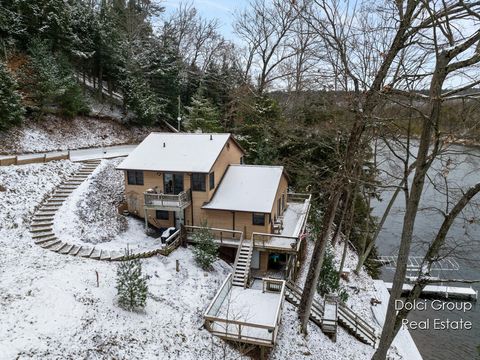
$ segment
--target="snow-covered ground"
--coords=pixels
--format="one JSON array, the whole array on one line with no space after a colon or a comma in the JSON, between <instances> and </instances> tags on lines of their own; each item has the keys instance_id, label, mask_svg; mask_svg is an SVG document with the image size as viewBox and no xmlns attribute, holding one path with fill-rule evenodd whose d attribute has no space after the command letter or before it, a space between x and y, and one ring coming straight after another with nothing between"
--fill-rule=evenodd
<instances>
[{"instance_id":1,"label":"snow-covered ground","mask_svg":"<svg viewBox=\"0 0 480 360\"><path fill-rule=\"evenodd\" d=\"M132 127L125 125L118 121L110 119L99 119L88 117L76 117L72 119L64 119L53 116L49 116L41 121L25 120L22 126L13 128L5 132L0 132L0 154L18 154L43 152L117 145L122 144L139 144L151 131L168 131L163 127Z\"/></svg>"},{"instance_id":2,"label":"snow-covered ground","mask_svg":"<svg viewBox=\"0 0 480 360\"><path fill-rule=\"evenodd\" d=\"M179 248L168 257L159 256L143 260L144 272L149 275L149 296L143 313L131 313L120 309L115 303L116 263L59 255L33 244L29 230L29 221L35 209L47 195L64 178L80 166L67 160L42 164L0 167L0 217L0 318L0 359L47 359L70 358L101 359L119 358L140 359L239 359L240 354L202 328L203 313L232 267L219 259L211 272L202 271L195 263L190 249ZM116 203L120 196L119 175L115 175L115 160L104 160L89 181L64 204L72 206L73 211L59 211L66 216L63 223L70 217L69 229L82 229L100 243L106 244L104 235L129 233L132 239L142 239L144 227L128 225L126 232L124 220L117 220ZM357 360L370 359L374 349L360 342L339 327L336 344L325 336L316 325L310 324L308 338L299 335L296 309L286 302L277 345L269 356L273 359L321 359L328 360L353 359ZM349 305L374 325L369 303L373 293L373 281L363 272L357 277L352 274L351 283L361 290L348 289L351 294ZM347 267L353 268L355 260L353 253L347 257ZM96 204L100 207L94 211L82 212L85 206L95 208ZM180 272L175 271L175 261L180 260ZM96 272L99 276L99 287L96 286Z\"/></svg>"},{"instance_id":3,"label":"snow-covered ground","mask_svg":"<svg viewBox=\"0 0 480 360\"><path fill-rule=\"evenodd\" d=\"M125 358L136 359L192 359L213 358L220 358L225 349L228 358L239 358L221 340L214 338L205 330L199 330L203 322L202 313L231 268L222 261L215 262L213 272L204 272L194 262L190 250L180 248L168 257L154 257L143 261L144 272L149 275L149 293L146 309L143 313L132 313L122 310L115 305L115 280L116 264L62 255L41 248L33 243L28 229L30 217L45 196L67 175L77 169L78 165L67 161L0 168L0 184L7 190L0 192L0 201L4 206L0 207L0 246L2 250L0 261L0 359L47 359L74 358L97 359ZM174 271L177 258L180 262L180 272ZM100 287L96 288L96 271L99 275Z\"/></svg>"}]
</instances>

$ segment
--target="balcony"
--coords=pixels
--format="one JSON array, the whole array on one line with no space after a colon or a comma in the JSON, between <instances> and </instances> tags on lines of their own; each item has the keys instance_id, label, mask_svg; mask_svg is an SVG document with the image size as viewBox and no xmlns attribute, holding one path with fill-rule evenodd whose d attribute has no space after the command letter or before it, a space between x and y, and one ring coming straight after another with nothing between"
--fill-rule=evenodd
<instances>
[{"instance_id":1,"label":"balcony","mask_svg":"<svg viewBox=\"0 0 480 360\"><path fill-rule=\"evenodd\" d=\"M183 210L191 204L191 190L186 190L188 191L183 191L176 195L172 194L156 193L152 191L148 191L144 193L144 204L146 209L165 210L170 211L174 211Z\"/></svg>"}]
</instances>

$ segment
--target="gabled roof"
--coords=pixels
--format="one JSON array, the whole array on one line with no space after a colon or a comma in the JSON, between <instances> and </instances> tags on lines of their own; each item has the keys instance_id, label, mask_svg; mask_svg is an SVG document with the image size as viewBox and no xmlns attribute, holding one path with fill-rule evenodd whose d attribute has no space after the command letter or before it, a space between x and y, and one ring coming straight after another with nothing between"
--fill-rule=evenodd
<instances>
[{"instance_id":1,"label":"gabled roof","mask_svg":"<svg viewBox=\"0 0 480 360\"><path fill-rule=\"evenodd\" d=\"M164 171L173 172L209 172L214 164L220 153L230 138L235 139L228 133L162 133L150 133L124 161L117 166L117 169L126 170Z\"/></svg>"},{"instance_id":2,"label":"gabled roof","mask_svg":"<svg viewBox=\"0 0 480 360\"><path fill-rule=\"evenodd\" d=\"M283 172L283 166L241 165L230 165L227 170L216 191L211 201L203 206L204 209L210 209L255 212L270 213L273 207L276 195Z\"/></svg>"}]
</instances>

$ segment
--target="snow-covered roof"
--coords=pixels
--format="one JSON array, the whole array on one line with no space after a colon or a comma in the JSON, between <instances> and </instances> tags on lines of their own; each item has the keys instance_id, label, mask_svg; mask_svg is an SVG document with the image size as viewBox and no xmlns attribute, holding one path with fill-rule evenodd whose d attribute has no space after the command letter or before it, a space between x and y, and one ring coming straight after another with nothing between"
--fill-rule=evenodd
<instances>
[{"instance_id":1,"label":"snow-covered roof","mask_svg":"<svg viewBox=\"0 0 480 360\"><path fill-rule=\"evenodd\" d=\"M211 201L202 207L205 209L211 209L241 211L270 213L272 209L283 172L283 166L232 165L230 165L219 185Z\"/></svg>"},{"instance_id":2,"label":"snow-covered roof","mask_svg":"<svg viewBox=\"0 0 480 360\"><path fill-rule=\"evenodd\" d=\"M201 133L150 133L138 146L117 168L123 170L130 169L135 170L158 171L181 172L209 172L231 135L227 133L215 133L211 134Z\"/></svg>"}]
</instances>

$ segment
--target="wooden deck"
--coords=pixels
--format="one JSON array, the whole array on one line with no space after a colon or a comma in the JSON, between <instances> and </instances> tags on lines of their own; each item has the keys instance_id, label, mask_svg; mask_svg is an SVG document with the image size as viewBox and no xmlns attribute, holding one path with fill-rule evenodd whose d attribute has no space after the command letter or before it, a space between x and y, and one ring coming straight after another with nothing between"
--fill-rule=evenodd
<instances>
[{"instance_id":1,"label":"wooden deck","mask_svg":"<svg viewBox=\"0 0 480 360\"><path fill-rule=\"evenodd\" d=\"M474 289L470 287L460 287L441 285L426 285L422 292L422 296L427 296L451 299L466 300L477 301L478 297L478 292ZM403 293L409 293L413 288L413 284L404 284L402 289ZM392 287L392 283L386 281L385 283L386 288L390 291Z\"/></svg>"},{"instance_id":2,"label":"wooden deck","mask_svg":"<svg viewBox=\"0 0 480 360\"><path fill-rule=\"evenodd\" d=\"M191 204L191 191L190 190L186 191L183 191L178 194L169 194L150 192L144 192L144 199L145 209L157 209L161 210L174 211L183 210Z\"/></svg>"},{"instance_id":3,"label":"wooden deck","mask_svg":"<svg viewBox=\"0 0 480 360\"><path fill-rule=\"evenodd\" d=\"M244 288L232 285L232 273L226 279L204 314L205 326L212 334L227 340L272 348L276 341L283 307L285 292L285 284L284 280L268 279L261 280L261 288Z\"/></svg>"}]
</instances>

